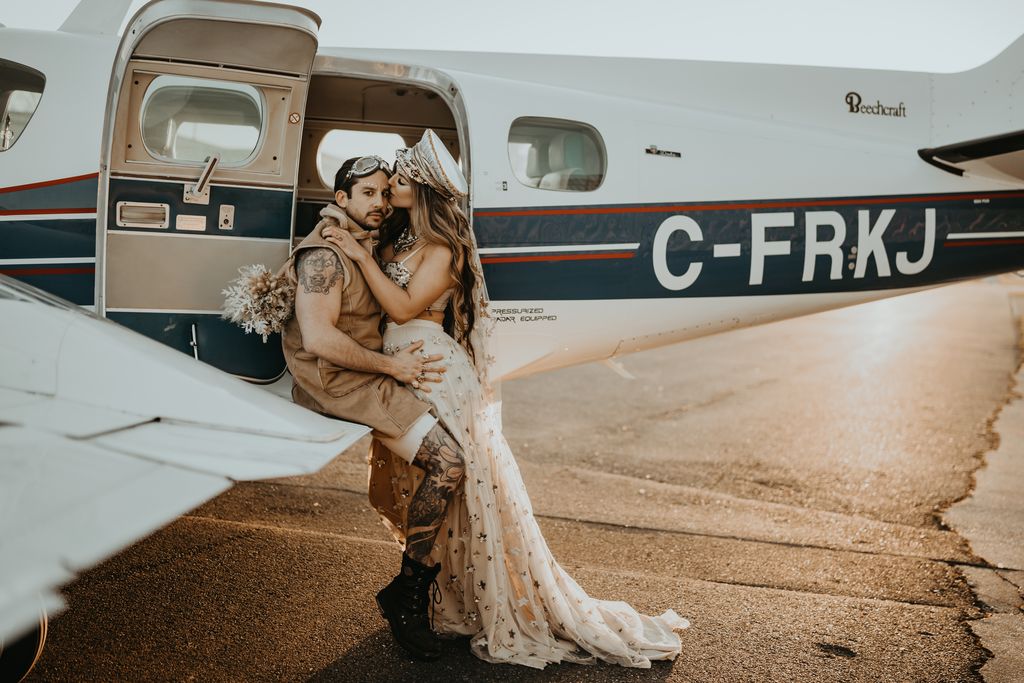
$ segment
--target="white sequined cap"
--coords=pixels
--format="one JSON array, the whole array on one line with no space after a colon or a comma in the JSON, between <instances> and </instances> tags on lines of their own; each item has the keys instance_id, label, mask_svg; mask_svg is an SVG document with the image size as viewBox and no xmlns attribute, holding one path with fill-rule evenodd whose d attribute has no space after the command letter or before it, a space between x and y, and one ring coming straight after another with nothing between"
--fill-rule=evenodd
<instances>
[{"instance_id":1,"label":"white sequined cap","mask_svg":"<svg viewBox=\"0 0 1024 683\"><path fill-rule=\"evenodd\" d=\"M400 171L416 182L427 185L448 198L461 198L468 194L468 184L458 164L433 130L427 129L418 143L410 148L401 149L396 151L396 165Z\"/></svg>"}]
</instances>

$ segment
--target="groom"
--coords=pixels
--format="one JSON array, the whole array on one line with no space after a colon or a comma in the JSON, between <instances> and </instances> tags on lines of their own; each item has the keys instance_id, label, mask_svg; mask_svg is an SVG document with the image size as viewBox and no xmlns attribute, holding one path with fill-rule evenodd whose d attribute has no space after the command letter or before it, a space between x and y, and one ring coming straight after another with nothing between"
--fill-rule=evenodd
<instances>
[{"instance_id":1,"label":"groom","mask_svg":"<svg viewBox=\"0 0 1024 683\"><path fill-rule=\"evenodd\" d=\"M295 402L318 412L371 426L374 434L391 452L425 471L423 480L408 506L406 546L399 575L375 596L398 644L420 660L436 660L441 656L440 641L431 629L427 615L429 587L440 570L440 565L429 566L431 551L449 502L464 478L464 455L456 442L429 412L430 405L418 399L405 385L427 391L426 382L438 382L445 367L435 364L442 356L423 356L420 341L390 357L382 353L381 310L359 268L343 252L320 236L328 222L353 232L368 251L372 248L367 232L380 228L388 208L390 167L377 156L349 158L335 175L335 201L320 212L323 219L293 252L296 287L295 314L283 333L284 356L295 381L292 394Z\"/></svg>"}]
</instances>

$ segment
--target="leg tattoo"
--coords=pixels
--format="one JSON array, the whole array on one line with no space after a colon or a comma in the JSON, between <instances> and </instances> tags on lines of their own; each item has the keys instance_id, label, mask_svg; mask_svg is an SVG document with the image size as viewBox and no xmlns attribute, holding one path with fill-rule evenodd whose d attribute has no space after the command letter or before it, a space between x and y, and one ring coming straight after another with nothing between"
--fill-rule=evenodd
<instances>
[{"instance_id":1,"label":"leg tattoo","mask_svg":"<svg viewBox=\"0 0 1024 683\"><path fill-rule=\"evenodd\" d=\"M448 504L464 477L465 466L463 453L452 437L438 424L425 437L414 459L414 463L425 471L424 479L413 498L408 509L408 524L406 544L406 554L421 563L426 563L443 520Z\"/></svg>"}]
</instances>

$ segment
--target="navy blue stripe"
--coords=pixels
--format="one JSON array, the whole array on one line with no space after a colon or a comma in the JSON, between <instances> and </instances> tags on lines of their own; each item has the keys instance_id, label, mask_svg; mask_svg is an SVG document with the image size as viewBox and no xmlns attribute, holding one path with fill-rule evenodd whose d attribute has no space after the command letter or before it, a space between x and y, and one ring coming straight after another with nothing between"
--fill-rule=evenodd
<instances>
[{"instance_id":1,"label":"navy blue stripe","mask_svg":"<svg viewBox=\"0 0 1024 683\"><path fill-rule=\"evenodd\" d=\"M619 216L582 215L555 216L500 217L474 217L474 230L479 248L506 247L631 243L638 242L645 226L654 218L649 215L639 216Z\"/></svg>"},{"instance_id":2,"label":"navy blue stripe","mask_svg":"<svg viewBox=\"0 0 1024 683\"><path fill-rule=\"evenodd\" d=\"M255 188L211 186L209 205L187 204L183 201L184 185L193 183L156 182L119 178L112 178L110 184L108 207L108 230L121 232L176 233L195 235L207 234L228 237L270 238L289 239L290 233L293 192ZM127 201L169 204L171 213L170 228L165 230L122 228L116 226L116 206L118 201ZM206 217L206 231L178 231L174 226L178 215L202 216ZM234 206L234 227L230 230L221 230L218 226L220 207L225 204Z\"/></svg>"},{"instance_id":3,"label":"navy blue stripe","mask_svg":"<svg viewBox=\"0 0 1024 683\"><path fill-rule=\"evenodd\" d=\"M95 296L95 273L44 275L22 275L17 271L45 268L47 266L17 267L5 266L1 269L7 275L25 283L65 299L76 305L93 305ZM83 269L92 265L84 264Z\"/></svg>"},{"instance_id":4,"label":"navy blue stripe","mask_svg":"<svg viewBox=\"0 0 1024 683\"><path fill-rule=\"evenodd\" d=\"M603 205L570 205L550 207L499 207L477 208L473 219L473 228L479 248L601 244L641 242L648 232L672 215L690 215L705 229L721 233L720 242L729 242L728 230L741 233L744 220L749 228L749 217L752 212L793 211L797 212L835 210L846 216L848 229L851 224L848 217L859 209L868 209L875 213L885 208L931 207L948 210L973 212L980 207L972 198L950 199L964 194L950 195L894 195L890 197L866 197L800 198L776 200L735 200L716 202L686 202ZM983 206L991 211L1002 208L1014 212L1024 206L1021 192L1007 191L979 194L989 202ZM540 214L524 216L493 216L489 213L525 211ZM730 209L738 204L760 204L764 207L749 209ZM989 213L989 225L998 224L999 214ZM967 223L960 226L963 230L985 230ZM583 213L558 214L562 211L587 211ZM809 203L816 206L800 206Z\"/></svg>"},{"instance_id":5,"label":"navy blue stripe","mask_svg":"<svg viewBox=\"0 0 1024 683\"><path fill-rule=\"evenodd\" d=\"M975 197L993 201L1024 198L1024 192L1017 190L997 190L980 192L922 193L879 195L848 195L825 197L799 197L768 199L753 198L706 201L680 201L601 204L573 204L546 206L515 206L475 207L474 215L478 217L496 213L550 213L575 211L600 214L639 212L666 210L682 207L696 209L719 210L742 205L757 204L756 210L788 209L794 207L807 208L808 203L820 207L832 204L847 203L851 205L920 203L938 203L956 202L962 204L973 204Z\"/></svg>"},{"instance_id":6,"label":"navy blue stripe","mask_svg":"<svg viewBox=\"0 0 1024 683\"><path fill-rule=\"evenodd\" d=\"M1024 231L1024 198L994 195L988 204L975 204L973 200L829 206L790 209L795 215L794 227L767 228L768 241L789 240L790 255L765 255L762 284L749 284L751 269L751 214L779 212L787 208L740 210L733 209L596 215L490 217L477 219L475 226L481 246L519 246L637 242L641 245L632 259L488 263L485 255L484 272L490 296L495 300L573 300L735 296L816 293L916 287L1024 268L1024 245L1005 242L965 247L945 246L948 233ZM813 281L803 282L806 213L828 210L840 213L846 225L841 280L830 280L830 258L818 256ZM680 291L669 290L658 281L654 269L654 235L663 221L673 215L687 215L699 224L704 240L692 241L679 231L669 240L666 259L670 273L681 276L692 263L702 263L702 272L692 285ZM868 262L864 278L854 278L854 247L858 247L858 211L867 210L873 225L885 208L896 211L883 237L891 275L881 276L873 259ZM923 252L925 208L936 210L935 248L930 264L918 275L902 275L895 264L898 251L915 263ZM740 257L714 257L712 251L715 244L740 244ZM832 236L830 228L819 228L821 240Z\"/></svg>"},{"instance_id":7,"label":"navy blue stripe","mask_svg":"<svg viewBox=\"0 0 1024 683\"><path fill-rule=\"evenodd\" d=\"M96 177L90 177L82 180L8 192L0 192L0 210L30 210L82 208L96 208L98 182Z\"/></svg>"},{"instance_id":8,"label":"navy blue stripe","mask_svg":"<svg viewBox=\"0 0 1024 683\"><path fill-rule=\"evenodd\" d=\"M319 213L327 204L321 201L300 201L297 203L296 214L295 233L297 238L302 238L307 237L320 219Z\"/></svg>"},{"instance_id":9,"label":"navy blue stripe","mask_svg":"<svg viewBox=\"0 0 1024 683\"><path fill-rule=\"evenodd\" d=\"M94 257L96 252L96 219L73 219L63 220L41 219L0 222L0 259L90 257Z\"/></svg>"},{"instance_id":10,"label":"navy blue stripe","mask_svg":"<svg viewBox=\"0 0 1024 683\"><path fill-rule=\"evenodd\" d=\"M200 360L233 374L260 380L273 380L283 372L285 364L281 346L280 335L271 335L265 344L259 335L246 333L240 328L215 314L108 312L110 319L191 356L192 323L196 325Z\"/></svg>"}]
</instances>

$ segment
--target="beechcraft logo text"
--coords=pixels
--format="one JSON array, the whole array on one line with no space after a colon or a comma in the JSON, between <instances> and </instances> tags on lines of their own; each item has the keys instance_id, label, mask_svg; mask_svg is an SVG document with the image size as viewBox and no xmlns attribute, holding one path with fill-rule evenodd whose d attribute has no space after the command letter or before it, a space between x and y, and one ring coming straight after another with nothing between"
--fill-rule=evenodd
<instances>
[{"instance_id":1,"label":"beechcraft logo text","mask_svg":"<svg viewBox=\"0 0 1024 683\"><path fill-rule=\"evenodd\" d=\"M858 114L863 114L879 116L907 117L906 108L903 102L895 106L886 105L877 100L873 103L864 104L862 96L854 90L845 95L845 101L849 109L849 113Z\"/></svg>"}]
</instances>

